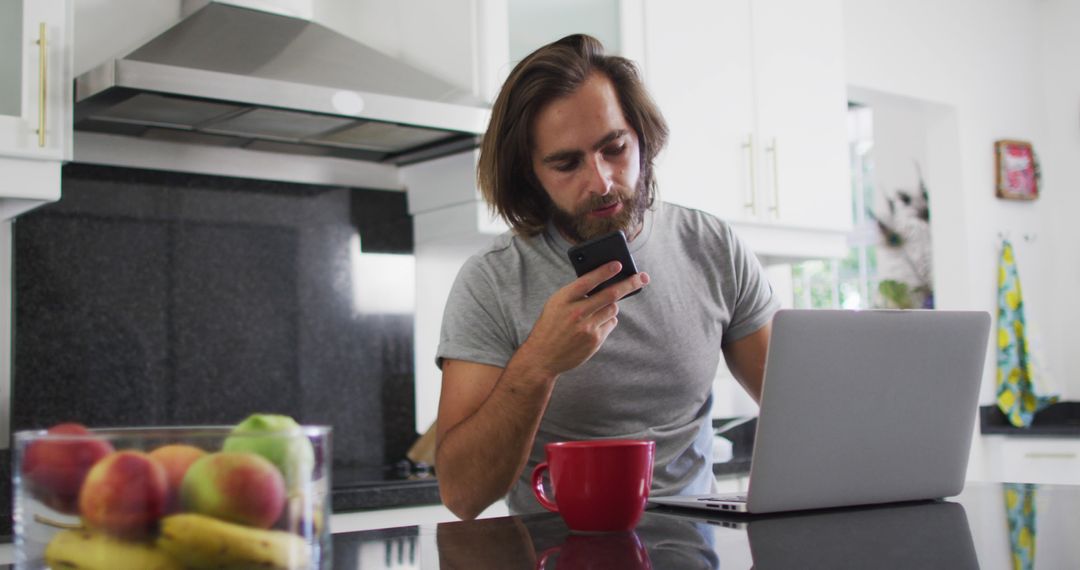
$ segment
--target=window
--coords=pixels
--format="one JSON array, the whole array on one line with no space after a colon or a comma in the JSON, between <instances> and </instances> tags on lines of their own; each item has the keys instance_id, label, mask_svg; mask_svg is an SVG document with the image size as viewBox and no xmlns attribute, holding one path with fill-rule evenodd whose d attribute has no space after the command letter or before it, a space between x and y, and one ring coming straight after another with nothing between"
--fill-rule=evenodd
<instances>
[{"instance_id":1,"label":"window","mask_svg":"<svg viewBox=\"0 0 1080 570\"><path fill-rule=\"evenodd\" d=\"M871 153L873 146L873 115L870 107L852 103L848 111L849 134L849 157L851 162L853 205L853 231L849 238L850 249L847 257L837 260L813 260L792 265L793 308L836 309L862 309L878 306L877 293L877 256L878 228L872 213L875 193L874 180L874 166Z\"/></svg>"}]
</instances>

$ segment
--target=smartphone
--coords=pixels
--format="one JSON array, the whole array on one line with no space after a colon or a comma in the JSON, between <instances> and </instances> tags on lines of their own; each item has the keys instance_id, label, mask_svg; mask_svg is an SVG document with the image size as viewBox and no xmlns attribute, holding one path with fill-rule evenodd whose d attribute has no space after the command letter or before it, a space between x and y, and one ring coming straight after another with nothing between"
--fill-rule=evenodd
<instances>
[{"instance_id":1,"label":"smartphone","mask_svg":"<svg viewBox=\"0 0 1080 570\"><path fill-rule=\"evenodd\" d=\"M609 286L632 276L638 272L633 258L629 250L625 236L622 231L615 231L571 247L567 253L576 273L579 277L611 261L619 261L622 265L622 269L618 274L597 286L589 292L587 296L593 295ZM626 297L639 293L641 288L629 293Z\"/></svg>"}]
</instances>

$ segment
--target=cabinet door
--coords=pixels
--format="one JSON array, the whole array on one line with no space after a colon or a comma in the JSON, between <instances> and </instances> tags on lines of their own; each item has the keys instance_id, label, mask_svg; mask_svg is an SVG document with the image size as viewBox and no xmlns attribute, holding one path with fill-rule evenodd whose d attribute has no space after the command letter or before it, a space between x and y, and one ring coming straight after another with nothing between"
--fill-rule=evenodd
<instances>
[{"instance_id":1,"label":"cabinet door","mask_svg":"<svg viewBox=\"0 0 1080 570\"><path fill-rule=\"evenodd\" d=\"M1080 442L1075 438L996 436L983 436L984 455L987 467L986 479L993 481L1044 484L1064 484L1073 485L1080 484Z\"/></svg>"},{"instance_id":2,"label":"cabinet door","mask_svg":"<svg viewBox=\"0 0 1080 570\"><path fill-rule=\"evenodd\" d=\"M753 207L752 144L753 122L753 88L751 70L750 0L677 0L645 4L645 73L647 84L670 128L669 143L657 160L657 174L661 199L699 209L729 220L749 217Z\"/></svg>"},{"instance_id":3,"label":"cabinet door","mask_svg":"<svg viewBox=\"0 0 1080 570\"><path fill-rule=\"evenodd\" d=\"M758 131L761 153L758 199L765 203L766 219L789 225L837 229L850 228L852 215L846 120L847 105L844 66L842 7L841 0L754 0L752 17L754 24L753 42L758 110Z\"/></svg>"},{"instance_id":4,"label":"cabinet door","mask_svg":"<svg viewBox=\"0 0 1080 570\"><path fill-rule=\"evenodd\" d=\"M0 5L0 120L0 155L10 157L59 160L70 158L71 99L70 0L4 0Z\"/></svg>"}]
</instances>

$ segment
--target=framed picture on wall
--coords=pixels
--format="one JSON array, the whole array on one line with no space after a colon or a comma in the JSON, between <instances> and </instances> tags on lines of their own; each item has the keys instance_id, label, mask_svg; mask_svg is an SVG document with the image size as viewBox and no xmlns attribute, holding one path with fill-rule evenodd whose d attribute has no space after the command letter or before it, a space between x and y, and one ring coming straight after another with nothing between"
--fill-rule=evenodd
<instances>
[{"instance_id":1,"label":"framed picture on wall","mask_svg":"<svg viewBox=\"0 0 1080 570\"><path fill-rule=\"evenodd\" d=\"M1037 198L1039 190L1038 186L1039 178L1038 167L1032 145L1028 142L1013 140L997 140L995 144L996 192L998 198L1018 200L1033 200Z\"/></svg>"}]
</instances>

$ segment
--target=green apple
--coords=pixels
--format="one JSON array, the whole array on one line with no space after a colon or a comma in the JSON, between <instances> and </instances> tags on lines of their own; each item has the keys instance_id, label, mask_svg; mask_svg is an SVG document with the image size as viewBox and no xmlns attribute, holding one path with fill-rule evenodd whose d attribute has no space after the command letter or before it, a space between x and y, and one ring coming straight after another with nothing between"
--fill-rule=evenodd
<instances>
[{"instance_id":1,"label":"green apple","mask_svg":"<svg viewBox=\"0 0 1080 570\"><path fill-rule=\"evenodd\" d=\"M312 444L296 421L289 416L270 414L253 414L234 427L230 435L223 444L223 451L232 452L252 452L262 456L276 466L283 474L287 487L291 492L310 479L315 460Z\"/></svg>"}]
</instances>

